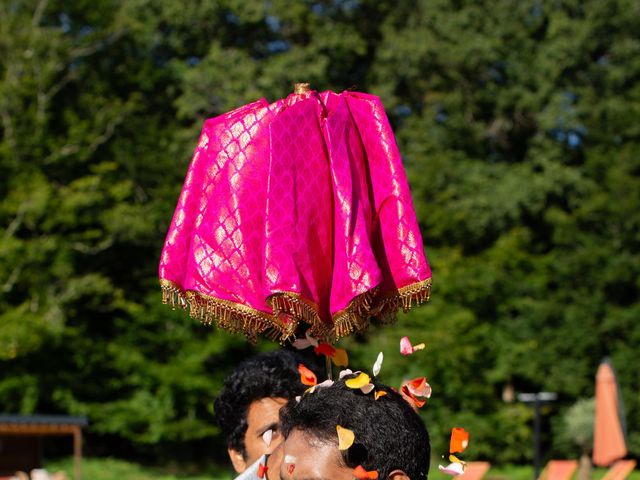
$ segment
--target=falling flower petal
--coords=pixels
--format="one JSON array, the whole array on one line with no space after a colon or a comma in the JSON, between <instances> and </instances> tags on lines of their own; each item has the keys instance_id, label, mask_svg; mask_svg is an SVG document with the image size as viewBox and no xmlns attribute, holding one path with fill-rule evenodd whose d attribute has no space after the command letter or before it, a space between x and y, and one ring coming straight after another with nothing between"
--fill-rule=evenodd
<instances>
[{"instance_id":1,"label":"falling flower petal","mask_svg":"<svg viewBox=\"0 0 640 480\"><path fill-rule=\"evenodd\" d=\"M466 465L466 463L458 458L454 455L450 454L449 457L449 461L453 463L460 463L464 465Z\"/></svg>"},{"instance_id":2,"label":"falling flower petal","mask_svg":"<svg viewBox=\"0 0 640 480\"><path fill-rule=\"evenodd\" d=\"M381 369L384 357L383 352L379 352L379 353L373 367L373 373L374 377L378 375Z\"/></svg>"},{"instance_id":3,"label":"falling flower petal","mask_svg":"<svg viewBox=\"0 0 640 480\"><path fill-rule=\"evenodd\" d=\"M355 434L350 430L339 425L337 425L336 428L339 441L338 450L346 450L350 448L353 444L355 439Z\"/></svg>"},{"instance_id":4,"label":"falling flower petal","mask_svg":"<svg viewBox=\"0 0 640 480\"><path fill-rule=\"evenodd\" d=\"M421 400L411 393L406 386L402 387L401 391L405 398L412 402L417 408L421 408L426 402L426 400Z\"/></svg>"},{"instance_id":5,"label":"falling flower petal","mask_svg":"<svg viewBox=\"0 0 640 480\"><path fill-rule=\"evenodd\" d=\"M296 348L297 349L303 349L307 348L311 346L311 344L307 339L303 339L299 338L301 339L296 339L293 343L292 341L292 346Z\"/></svg>"},{"instance_id":6,"label":"falling flower petal","mask_svg":"<svg viewBox=\"0 0 640 480\"><path fill-rule=\"evenodd\" d=\"M335 354L336 350L332 345L325 343L319 343L314 349L315 353L318 355L324 355L330 357L331 357Z\"/></svg>"},{"instance_id":7,"label":"falling flower petal","mask_svg":"<svg viewBox=\"0 0 640 480\"><path fill-rule=\"evenodd\" d=\"M354 378L346 380L345 384L348 388L355 389L359 389L370 383L370 377L365 373L361 372L359 375Z\"/></svg>"},{"instance_id":8,"label":"falling flower petal","mask_svg":"<svg viewBox=\"0 0 640 480\"><path fill-rule=\"evenodd\" d=\"M375 388L374 384L370 383L366 385L362 387L361 386L361 390L364 394L368 394Z\"/></svg>"},{"instance_id":9,"label":"falling flower petal","mask_svg":"<svg viewBox=\"0 0 640 480\"><path fill-rule=\"evenodd\" d=\"M258 473L258 477L260 478L264 478L268 470L268 468L266 465L260 464L259 463Z\"/></svg>"},{"instance_id":10,"label":"falling flower petal","mask_svg":"<svg viewBox=\"0 0 640 480\"><path fill-rule=\"evenodd\" d=\"M316 388L323 388L332 386L334 383L334 381L329 379L326 380L316 385Z\"/></svg>"},{"instance_id":11,"label":"falling flower petal","mask_svg":"<svg viewBox=\"0 0 640 480\"><path fill-rule=\"evenodd\" d=\"M310 330L308 330L305 332L305 336L307 340L311 345L315 347L318 346L318 342L315 338L310 335Z\"/></svg>"},{"instance_id":12,"label":"falling flower petal","mask_svg":"<svg viewBox=\"0 0 640 480\"><path fill-rule=\"evenodd\" d=\"M272 429L268 429L262 434L262 438L265 443L267 447L269 447L271 443L273 435L273 431Z\"/></svg>"},{"instance_id":13,"label":"falling flower petal","mask_svg":"<svg viewBox=\"0 0 640 480\"><path fill-rule=\"evenodd\" d=\"M462 463L454 462L448 465L449 466L444 467L441 465L439 465L439 470L443 473L449 475L455 476L460 475L464 473L465 467Z\"/></svg>"},{"instance_id":14,"label":"falling flower petal","mask_svg":"<svg viewBox=\"0 0 640 480\"><path fill-rule=\"evenodd\" d=\"M301 396L296 396L295 399L296 403L299 403L301 399Z\"/></svg>"},{"instance_id":15,"label":"falling flower petal","mask_svg":"<svg viewBox=\"0 0 640 480\"><path fill-rule=\"evenodd\" d=\"M431 397L432 390L425 377L419 377L404 383L401 389L402 394L409 399L420 409L426 403L426 399Z\"/></svg>"},{"instance_id":16,"label":"falling flower petal","mask_svg":"<svg viewBox=\"0 0 640 480\"><path fill-rule=\"evenodd\" d=\"M378 480L378 472L374 470L375 471L366 471L360 464L353 470L353 474L357 480Z\"/></svg>"},{"instance_id":17,"label":"falling flower petal","mask_svg":"<svg viewBox=\"0 0 640 480\"><path fill-rule=\"evenodd\" d=\"M298 364L298 370L301 376L301 381L303 385L312 386L317 385L317 378L315 374L310 370L302 364Z\"/></svg>"},{"instance_id":18,"label":"falling flower petal","mask_svg":"<svg viewBox=\"0 0 640 480\"><path fill-rule=\"evenodd\" d=\"M381 397L387 395L387 392L382 390L379 390L375 392L374 396L375 400L377 400Z\"/></svg>"},{"instance_id":19,"label":"falling flower petal","mask_svg":"<svg viewBox=\"0 0 640 480\"><path fill-rule=\"evenodd\" d=\"M416 351L425 349L425 344L421 343L414 346L411 345L410 339L406 336L400 340L400 353L405 356L410 355Z\"/></svg>"},{"instance_id":20,"label":"falling flower petal","mask_svg":"<svg viewBox=\"0 0 640 480\"><path fill-rule=\"evenodd\" d=\"M339 375L339 379L342 379L344 376L349 375L355 373L351 370L349 369L345 369L341 371L340 371Z\"/></svg>"},{"instance_id":21,"label":"falling flower petal","mask_svg":"<svg viewBox=\"0 0 640 480\"><path fill-rule=\"evenodd\" d=\"M406 335L400 340L400 353L403 355L409 355L413 353L413 348L409 339Z\"/></svg>"},{"instance_id":22,"label":"falling flower petal","mask_svg":"<svg viewBox=\"0 0 640 480\"><path fill-rule=\"evenodd\" d=\"M427 382L426 377L419 377L404 383L412 394L419 397L423 397L430 398L432 391L431 386Z\"/></svg>"},{"instance_id":23,"label":"falling flower petal","mask_svg":"<svg viewBox=\"0 0 640 480\"><path fill-rule=\"evenodd\" d=\"M331 358L334 364L338 367L346 367L348 364L348 356L346 350L339 348L337 348Z\"/></svg>"},{"instance_id":24,"label":"falling flower petal","mask_svg":"<svg viewBox=\"0 0 640 480\"><path fill-rule=\"evenodd\" d=\"M329 386L333 385L334 381L329 379L320 383L309 388L306 392L311 393L315 392L316 389L321 388L329 387Z\"/></svg>"},{"instance_id":25,"label":"falling flower petal","mask_svg":"<svg viewBox=\"0 0 640 480\"><path fill-rule=\"evenodd\" d=\"M450 453L459 453L464 451L468 445L469 439L469 433L463 428L458 427L454 427L451 432L450 443Z\"/></svg>"}]
</instances>

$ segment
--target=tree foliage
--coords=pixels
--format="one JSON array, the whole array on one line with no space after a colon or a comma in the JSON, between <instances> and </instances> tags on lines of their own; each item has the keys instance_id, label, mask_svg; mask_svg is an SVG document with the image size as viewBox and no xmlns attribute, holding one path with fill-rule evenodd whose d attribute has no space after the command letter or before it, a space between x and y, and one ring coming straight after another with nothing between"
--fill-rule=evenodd
<instances>
[{"instance_id":1,"label":"tree foliage","mask_svg":"<svg viewBox=\"0 0 640 480\"><path fill-rule=\"evenodd\" d=\"M366 367L382 349L387 357L381 380L396 384L404 377L427 374L435 393L424 413L436 447L444 452L448 428L460 423L473 433L469 456L516 462L528 459L530 411L524 405L502 403L501 392L506 384L520 391L552 390L561 393L560 409L593 394L595 370L602 356L609 355L617 369L626 406L631 451L640 455L640 378L635 367L640 334L638 290L640 274L640 40L640 4L634 0L501 0L357 1L157 0L106 1L9 0L0 4L0 407L6 412L65 412L90 415L93 448L97 452L145 455L201 455L217 434L212 422L211 398L234 363L253 351L242 339L209 329L160 305L155 273L160 249L202 120L263 96L273 100L289 93L293 81L310 81L318 89L355 87L381 96L398 134L435 279L432 303L401 318L399 325L345 341L356 362ZM429 344L408 362L397 354L398 338L406 333Z\"/></svg>"}]
</instances>

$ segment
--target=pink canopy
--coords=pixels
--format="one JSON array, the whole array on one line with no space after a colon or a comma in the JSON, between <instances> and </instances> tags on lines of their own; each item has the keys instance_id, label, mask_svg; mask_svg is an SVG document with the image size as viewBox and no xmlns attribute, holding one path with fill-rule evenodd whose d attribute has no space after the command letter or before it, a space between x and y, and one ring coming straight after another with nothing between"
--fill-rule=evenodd
<instances>
[{"instance_id":1,"label":"pink canopy","mask_svg":"<svg viewBox=\"0 0 640 480\"><path fill-rule=\"evenodd\" d=\"M262 333L282 341L297 335L307 323L313 336L332 340L367 327L371 317L390 322L399 308L406 309L429 298L431 277L398 148L382 104L376 96L354 92L343 93L303 91L271 104L263 99L205 121L161 254L159 273L164 302L190 308L191 315L231 331L242 331L251 339Z\"/></svg>"}]
</instances>

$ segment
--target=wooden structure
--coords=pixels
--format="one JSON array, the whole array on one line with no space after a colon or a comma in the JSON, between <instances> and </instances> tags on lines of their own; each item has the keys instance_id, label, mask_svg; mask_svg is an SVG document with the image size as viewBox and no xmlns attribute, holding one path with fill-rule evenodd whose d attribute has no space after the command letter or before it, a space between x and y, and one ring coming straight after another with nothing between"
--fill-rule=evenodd
<instances>
[{"instance_id":1,"label":"wooden structure","mask_svg":"<svg viewBox=\"0 0 640 480\"><path fill-rule=\"evenodd\" d=\"M632 460L620 460L615 463L608 471L602 479L603 480L625 480L634 469L636 465L636 461L631 459Z\"/></svg>"},{"instance_id":2,"label":"wooden structure","mask_svg":"<svg viewBox=\"0 0 640 480\"><path fill-rule=\"evenodd\" d=\"M570 480L578 468L578 460L550 460L543 471L538 480Z\"/></svg>"},{"instance_id":3,"label":"wooden structure","mask_svg":"<svg viewBox=\"0 0 640 480\"><path fill-rule=\"evenodd\" d=\"M19 470L26 471L41 467L42 457L42 437L57 436L73 436L74 454L74 480L81 480L82 428L88 425L87 417L78 417L59 415L6 415L0 414L0 475L10 475Z\"/></svg>"}]
</instances>

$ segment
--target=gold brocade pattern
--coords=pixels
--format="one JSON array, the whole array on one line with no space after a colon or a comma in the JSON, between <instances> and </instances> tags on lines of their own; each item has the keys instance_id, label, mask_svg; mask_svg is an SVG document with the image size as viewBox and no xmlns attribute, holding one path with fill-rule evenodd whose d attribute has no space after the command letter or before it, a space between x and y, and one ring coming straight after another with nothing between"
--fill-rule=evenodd
<instances>
[{"instance_id":1,"label":"gold brocade pattern","mask_svg":"<svg viewBox=\"0 0 640 480\"><path fill-rule=\"evenodd\" d=\"M272 295L267 299L273 310L273 314L260 311L235 302L217 298L192 291L184 291L175 283L164 279L160 280L163 303L175 308L189 309L190 316L208 325L215 323L218 327L233 333L243 333L249 341L256 343L258 335L264 335L269 338L283 343L294 338L299 324L303 322L310 325L310 334L316 338L332 342L352 333L365 330L373 317L386 324L395 322L397 311L401 308L405 313L413 307L429 300L432 282L430 278L424 281L412 284L395 291L380 294L377 287L354 298L348 307L332 316L333 325L328 325L320 320L317 305L292 292L284 292Z\"/></svg>"}]
</instances>

